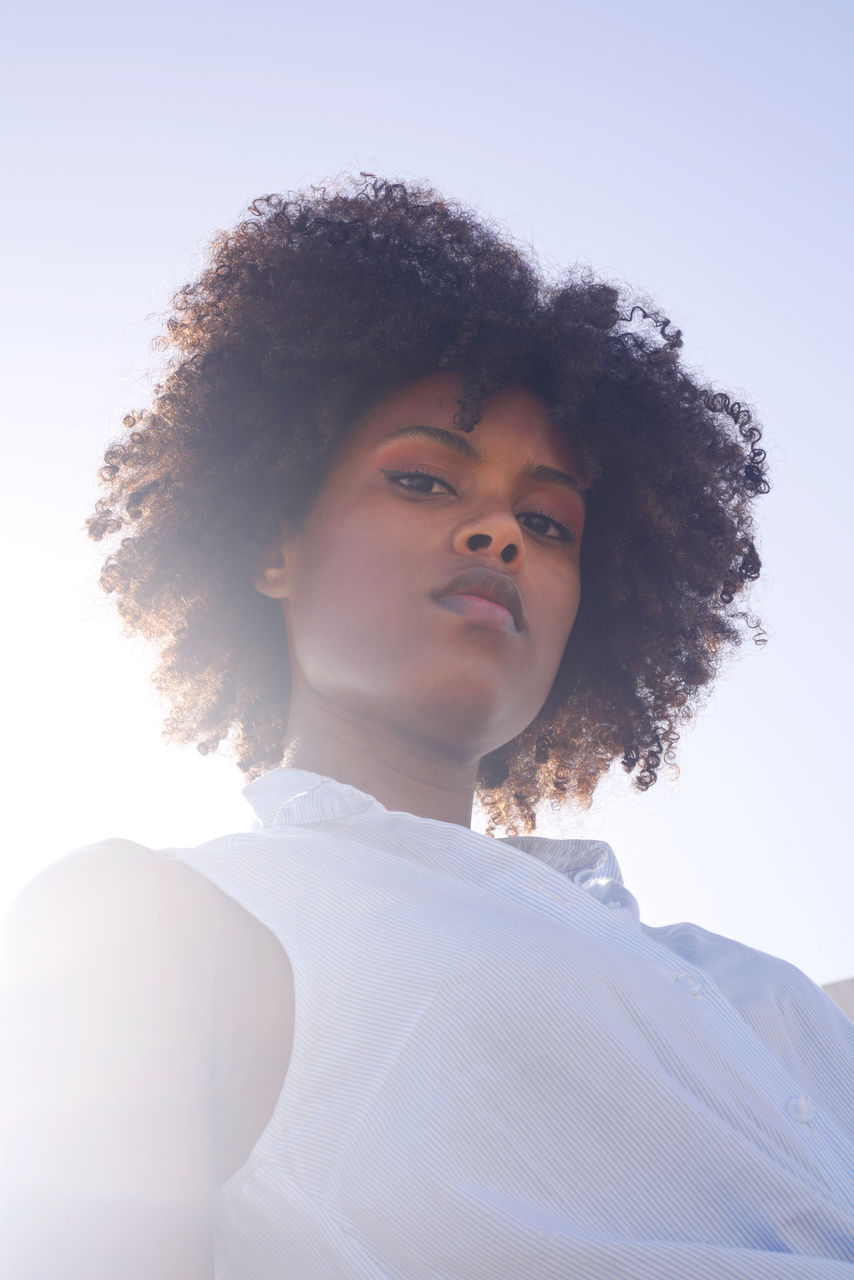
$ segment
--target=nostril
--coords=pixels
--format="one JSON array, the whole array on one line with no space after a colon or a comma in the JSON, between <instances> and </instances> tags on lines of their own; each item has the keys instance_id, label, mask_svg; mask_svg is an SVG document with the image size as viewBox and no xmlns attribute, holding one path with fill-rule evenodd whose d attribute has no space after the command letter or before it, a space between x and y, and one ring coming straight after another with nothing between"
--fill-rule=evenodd
<instances>
[{"instance_id":1,"label":"nostril","mask_svg":"<svg viewBox=\"0 0 854 1280\"><path fill-rule=\"evenodd\" d=\"M517 549L516 545L511 543L504 547L501 553L501 558L504 563L509 564L514 560L517 554Z\"/></svg>"},{"instance_id":2,"label":"nostril","mask_svg":"<svg viewBox=\"0 0 854 1280\"><path fill-rule=\"evenodd\" d=\"M489 535L482 534L469 536L468 543L469 549L473 551L486 548L490 546L492 540Z\"/></svg>"}]
</instances>

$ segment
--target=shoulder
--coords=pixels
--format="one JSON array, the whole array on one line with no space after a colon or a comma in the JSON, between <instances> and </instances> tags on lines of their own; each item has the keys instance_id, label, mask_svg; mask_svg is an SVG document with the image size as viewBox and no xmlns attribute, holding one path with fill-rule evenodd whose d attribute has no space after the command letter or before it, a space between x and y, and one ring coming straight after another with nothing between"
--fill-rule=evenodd
<instances>
[{"instance_id":1,"label":"shoulder","mask_svg":"<svg viewBox=\"0 0 854 1280\"><path fill-rule=\"evenodd\" d=\"M48 1027L53 1022L73 1029L76 1042L88 1035L123 1036L140 1049L139 1064L150 1070L156 1052L168 1053L189 1037L180 1029L192 1026L194 1044L204 1044L204 1021L210 1017L217 902L213 889L191 870L130 841L108 840L65 856L38 874L17 897L0 929L0 1004L5 1028L19 1026L24 1017Z\"/></svg>"},{"instance_id":2,"label":"shoulder","mask_svg":"<svg viewBox=\"0 0 854 1280\"><path fill-rule=\"evenodd\" d=\"M51 1275L59 1253L97 1239L116 1251L116 1264L125 1275L143 1275L143 1262L120 1266L119 1245L104 1235L105 1209L157 1275L210 1274L205 1263L186 1267L175 1259L208 1257L208 1204L212 1180L210 1141L210 1079L213 1044L211 946L202 944L212 928L203 885L193 884L192 873L129 841L108 841L65 856L31 881L14 903L0 931L0 1130L5 1136L0 1158L0 1184L28 1222L35 1209L50 1226L45 1239L29 1227L19 1243L25 1257L45 1255L43 1271ZM71 1221L87 1224L72 1238L65 1226Z\"/></svg>"},{"instance_id":3,"label":"shoulder","mask_svg":"<svg viewBox=\"0 0 854 1280\"><path fill-rule=\"evenodd\" d=\"M228 942L227 907L222 895L190 868L132 842L110 839L65 856L37 875L17 897L0 930L0 1079L21 1104L37 1112L51 1096L69 1112L130 1111L135 1104L168 1113L192 1106L198 1113L209 1093L216 1054L216 991L221 943Z\"/></svg>"},{"instance_id":4,"label":"shoulder","mask_svg":"<svg viewBox=\"0 0 854 1280\"><path fill-rule=\"evenodd\" d=\"M38 1039L53 1036L49 1008L61 1007L65 1033L94 1057L117 1054L129 1065L124 1075L111 1071L109 1086L155 1111L172 1116L175 1133L195 1114L196 1131L210 1124L212 1179L218 1185L244 1163L274 1109L290 1057L294 1018L293 979L289 959L277 938L255 917L203 875L180 860L116 838L76 851L47 868L19 895L0 938L0 1026L19 1028L34 1008L42 1009L46 1031ZM19 1017L10 1017L10 1005L19 1007Z\"/></svg>"},{"instance_id":5,"label":"shoulder","mask_svg":"<svg viewBox=\"0 0 854 1280\"><path fill-rule=\"evenodd\" d=\"M57 909L72 903L85 911L100 909L109 903L120 909L126 897L142 893L143 899L163 902L181 892L192 893L199 877L177 860L129 840L112 838L72 851L44 868L25 886L12 905L8 919L11 924L34 911Z\"/></svg>"},{"instance_id":6,"label":"shoulder","mask_svg":"<svg viewBox=\"0 0 854 1280\"><path fill-rule=\"evenodd\" d=\"M34 985L60 970L68 980L77 969L91 969L90 978L95 978L110 955L128 962L134 957L154 975L160 970L180 964L185 984L204 976L205 939L212 935L219 904L215 890L189 868L130 841L111 839L73 852L44 869L18 894L0 930L0 955L14 963L2 965L2 981Z\"/></svg>"},{"instance_id":7,"label":"shoulder","mask_svg":"<svg viewBox=\"0 0 854 1280\"><path fill-rule=\"evenodd\" d=\"M234 993L237 1000L257 982L258 967L287 964L280 945L264 926L205 876L179 860L127 840L110 839L72 852L41 871L20 893L0 927L0 998L61 984L68 990L77 982L81 996L95 997L100 989L123 983L130 996L147 989L215 1021L211 1009Z\"/></svg>"}]
</instances>

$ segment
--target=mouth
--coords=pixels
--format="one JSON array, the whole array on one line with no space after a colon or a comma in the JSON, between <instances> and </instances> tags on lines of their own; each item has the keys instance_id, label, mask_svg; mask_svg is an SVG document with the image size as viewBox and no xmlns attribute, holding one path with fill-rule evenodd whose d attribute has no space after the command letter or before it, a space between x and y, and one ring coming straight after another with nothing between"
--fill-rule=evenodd
<instances>
[{"instance_id":1,"label":"mouth","mask_svg":"<svg viewBox=\"0 0 854 1280\"><path fill-rule=\"evenodd\" d=\"M525 628L524 610L520 593L513 579L508 575L484 566L474 566L454 576L447 584L431 594L433 599L444 607L487 625L495 625L512 632L519 632Z\"/></svg>"}]
</instances>

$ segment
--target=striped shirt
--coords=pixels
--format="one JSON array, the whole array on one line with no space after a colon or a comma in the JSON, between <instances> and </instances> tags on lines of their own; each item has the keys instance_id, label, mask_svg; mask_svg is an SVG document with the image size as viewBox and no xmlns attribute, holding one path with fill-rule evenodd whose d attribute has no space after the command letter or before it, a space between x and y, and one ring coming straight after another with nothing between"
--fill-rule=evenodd
<instances>
[{"instance_id":1,"label":"striped shirt","mask_svg":"<svg viewBox=\"0 0 854 1280\"><path fill-rule=\"evenodd\" d=\"M854 1026L804 974L781 961L689 924L647 928L606 844L530 837L499 841L454 825L391 811L351 787L303 771L278 769L246 788L258 816L254 830L167 854L196 869L271 930L287 951L294 974L296 1013L292 1055L279 1103L246 1164L216 1192L216 1274L219 1280L810 1280L854 1279Z\"/></svg>"}]
</instances>

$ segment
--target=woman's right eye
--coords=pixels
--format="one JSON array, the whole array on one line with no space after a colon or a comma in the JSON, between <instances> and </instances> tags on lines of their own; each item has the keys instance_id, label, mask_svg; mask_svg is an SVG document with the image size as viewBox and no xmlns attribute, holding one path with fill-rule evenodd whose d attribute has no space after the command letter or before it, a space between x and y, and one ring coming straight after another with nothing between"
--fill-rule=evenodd
<instances>
[{"instance_id":1,"label":"woman's right eye","mask_svg":"<svg viewBox=\"0 0 854 1280\"><path fill-rule=\"evenodd\" d=\"M443 493L453 494L454 490L448 482L424 470L415 468L404 470L390 470L382 469L385 476L395 486L408 492L424 496L432 496Z\"/></svg>"}]
</instances>

